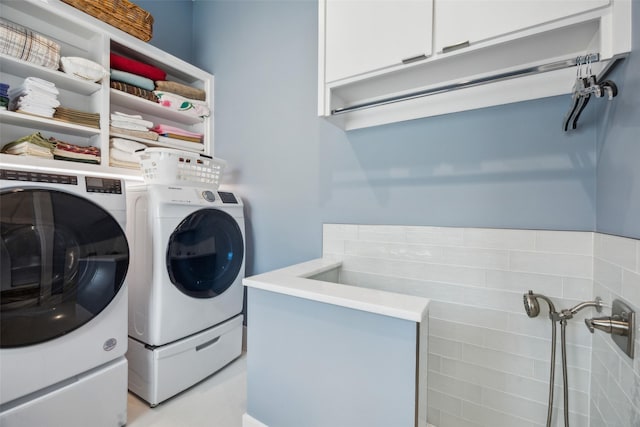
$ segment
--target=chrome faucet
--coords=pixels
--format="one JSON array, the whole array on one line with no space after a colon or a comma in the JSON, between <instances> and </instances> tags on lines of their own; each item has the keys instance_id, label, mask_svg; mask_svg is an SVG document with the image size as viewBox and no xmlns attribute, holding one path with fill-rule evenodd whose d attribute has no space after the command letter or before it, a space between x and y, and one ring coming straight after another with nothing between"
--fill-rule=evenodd
<instances>
[{"instance_id":1,"label":"chrome faucet","mask_svg":"<svg viewBox=\"0 0 640 427\"><path fill-rule=\"evenodd\" d=\"M617 299L612 302L612 312L611 316L596 317L589 319L585 319L585 324L592 334L596 329L611 334L614 341L629 357L633 359L634 355L635 325L635 313L627 304Z\"/></svg>"},{"instance_id":2,"label":"chrome faucet","mask_svg":"<svg viewBox=\"0 0 640 427\"><path fill-rule=\"evenodd\" d=\"M621 320L619 316L606 316L602 317L588 319L585 319L585 323L590 332L594 334L595 328L596 329L615 335L619 335L624 336L628 335L629 331L629 322L625 320Z\"/></svg>"}]
</instances>

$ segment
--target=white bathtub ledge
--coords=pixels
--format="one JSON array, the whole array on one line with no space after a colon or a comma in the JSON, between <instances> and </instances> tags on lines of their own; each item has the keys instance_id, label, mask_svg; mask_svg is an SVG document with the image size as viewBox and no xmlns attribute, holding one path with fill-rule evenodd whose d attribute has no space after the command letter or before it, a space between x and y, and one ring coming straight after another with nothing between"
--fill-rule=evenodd
<instances>
[{"instance_id":1,"label":"white bathtub ledge","mask_svg":"<svg viewBox=\"0 0 640 427\"><path fill-rule=\"evenodd\" d=\"M244 286L344 307L416 322L420 323L427 318L428 308L430 300L426 298L366 288L311 279L309 277L340 267L341 262L319 258L313 260L243 279Z\"/></svg>"}]
</instances>

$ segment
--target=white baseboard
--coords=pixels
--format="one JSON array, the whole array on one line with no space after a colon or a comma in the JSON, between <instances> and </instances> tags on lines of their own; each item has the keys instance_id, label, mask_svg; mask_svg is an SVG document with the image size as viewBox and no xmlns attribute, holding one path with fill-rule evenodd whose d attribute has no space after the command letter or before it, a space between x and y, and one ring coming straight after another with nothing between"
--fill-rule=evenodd
<instances>
[{"instance_id":1,"label":"white baseboard","mask_svg":"<svg viewBox=\"0 0 640 427\"><path fill-rule=\"evenodd\" d=\"M251 416L246 413L244 413L242 419L242 426L245 427L268 427L267 425L257 420Z\"/></svg>"},{"instance_id":2,"label":"white baseboard","mask_svg":"<svg viewBox=\"0 0 640 427\"><path fill-rule=\"evenodd\" d=\"M246 413L244 413L242 419L242 427L268 427L267 425L257 420L251 416ZM437 427L431 424L427 424L427 427Z\"/></svg>"}]
</instances>

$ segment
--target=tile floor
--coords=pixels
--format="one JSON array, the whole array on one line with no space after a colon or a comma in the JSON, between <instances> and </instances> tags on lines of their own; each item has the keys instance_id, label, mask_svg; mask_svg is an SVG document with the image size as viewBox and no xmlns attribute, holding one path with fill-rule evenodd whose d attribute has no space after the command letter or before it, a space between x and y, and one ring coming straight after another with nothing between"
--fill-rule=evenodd
<instances>
[{"instance_id":1,"label":"tile floor","mask_svg":"<svg viewBox=\"0 0 640 427\"><path fill-rule=\"evenodd\" d=\"M212 376L191 388L153 408L149 407L147 403L130 393L128 397L128 427L242 427L242 414L246 411L246 356L244 352L239 358Z\"/></svg>"}]
</instances>

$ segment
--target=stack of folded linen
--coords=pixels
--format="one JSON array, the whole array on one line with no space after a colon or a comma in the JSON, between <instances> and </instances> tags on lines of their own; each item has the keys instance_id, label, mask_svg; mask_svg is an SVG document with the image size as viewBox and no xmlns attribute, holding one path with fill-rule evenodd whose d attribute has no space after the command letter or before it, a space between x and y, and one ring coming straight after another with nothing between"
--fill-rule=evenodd
<instances>
[{"instance_id":1,"label":"stack of folded linen","mask_svg":"<svg viewBox=\"0 0 640 427\"><path fill-rule=\"evenodd\" d=\"M152 93L155 88L155 80L166 80L166 72L158 68L151 65L115 54L111 52L110 57L111 68L110 73L110 86L115 89L156 102L158 98Z\"/></svg>"},{"instance_id":2,"label":"stack of folded linen","mask_svg":"<svg viewBox=\"0 0 640 427\"><path fill-rule=\"evenodd\" d=\"M61 106L57 98L59 92L54 83L35 77L27 77L21 85L8 91L9 99L9 110L27 113L52 118L55 112L55 108Z\"/></svg>"},{"instance_id":3,"label":"stack of folded linen","mask_svg":"<svg viewBox=\"0 0 640 427\"><path fill-rule=\"evenodd\" d=\"M56 42L41 35L28 28L7 20L0 18L0 53L7 55L41 66L54 70L59 66L61 46ZM3 4L3 9L2 13L5 13ZM39 21L33 20L34 23Z\"/></svg>"},{"instance_id":4,"label":"stack of folded linen","mask_svg":"<svg viewBox=\"0 0 640 427\"><path fill-rule=\"evenodd\" d=\"M4 83L0 83L0 109L6 110L8 106L9 102L9 98L8 91L10 86L9 85Z\"/></svg>"},{"instance_id":5,"label":"stack of folded linen","mask_svg":"<svg viewBox=\"0 0 640 427\"><path fill-rule=\"evenodd\" d=\"M158 103L164 106L193 115L202 119L211 115L209 106L206 102L206 94L204 90L174 81L167 80L167 73L163 70L152 65L116 54L110 53L110 87Z\"/></svg>"},{"instance_id":6,"label":"stack of folded linen","mask_svg":"<svg viewBox=\"0 0 640 427\"><path fill-rule=\"evenodd\" d=\"M150 101L155 103L159 102L157 96L151 91L134 86L120 81L110 80L110 88L133 95Z\"/></svg>"},{"instance_id":7,"label":"stack of folded linen","mask_svg":"<svg viewBox=\"0 0 640 427\"><path fill-rule=\"evenodd\" d=\"M158 134L152 131L140 131L114 127L110 125L110 136L115 137L119 137L129 139L135 138L140 139L149 140L149 142L153 142L158 140Z\"/></svg>"},{"instance_id":8,"label":"stack of folded linen","mask_svg":"<svg viewBox=\"0 0 640 427\"><path fill-rule=\"evenodd\" d=\"M153 93L157 96L159 104L177 111L180 111L201 118L209 117L211 114L210 108L206 102L187 98L177 94L165 91L155 90Z\"/></svg>"},{"instance_id":9,"label":"stack of folded linen","mask_svg":"<svg viewBox=\"0 0 640 427\"><path fill-rule=\"evenodd\" d=\"M203 134L189 131L176 127L165 124L158 124L151 129L159 135L158 142L162 142L189 149L203 151L204 149L203 138Z\"/></svg>"},{"instance_id":10,"label":"stack of folded linen","mask_svg":"<svg viewBox=\"0 0 640 427\"><path fill-rule=\"evenodd\" d=\"M147 146L141 143L135 141L122 138L110 138L110 166L134 169L139 169L139 157L135 154L136 150L140 150L146 148Z\"/></svg>"},{"instance_id":11,"label":"stack of folded linen","mask_svg":"<svg viewBox=\"0 0 640 427\"><path fill-rule=\"evenodd\" d=\"M114 128L128 130L147 132L151 128L154 126L153 122L143 119L141 115L131 115L116 111L110 115L111 121L111 127Z\"/></svg>"},{"instance_id":12,"label":"stack of folded linen","mask_svg":"<svg viewBox=\"0 0 640 427\"><path fill-rule=\"evenodd\" d=\"M131 73L140 76L153 80L166 80L166 72L159 68L146 63L122 56L112 52L110 55L110 62L111 68Z\"/></svg>"},{"instance_id":13,"label":"stack of folded linen","mask_svg":"<svg viewBox=\"0 0 640 427\"><path fill-rule=\"evenodd\" d=\"M98 128L100 127L100 117L99 113L91 113L78 110L70 108L62 107L57 107L53 116L55 119L67 122Z\"/></svg>"},{"instance_id":14,"label":"stack of folded linen","mask_svg":"<svg viewBox=\"0 0 640 427\"><path fill-rule=\"evenodd\" d=\"M49 159L53 159L53 153L52 153L55 144L45 138L38 132L22 137L5 145L0 152L8 154L27 156L32 156Z\"/></svg>"},{"instance_id":15,"label":"stack of folded linen","mask_svg":"<svg viewBox=\"0 0 640 427\"><path fill-rule=\"evenodd\" d=\"M53 155L54 159L93 164L100 164L100 148L89 146L80 146L68 143L52 137L49 140L56 145L53 151Z\"/></svg>"},{"instance_id":16,"label":"stack of folded linen","mask_svg":"<svg viewBox=\"0 0 640 427\"><path fill-rule=\"evenodd\" d=\"M169 81L157 80L155 82L156 86L156 90L163 92L167 92L171 93L193 100L206 101L206 93L204 90L196 88L173 81Z\"/></svg>"}]
</instances>

